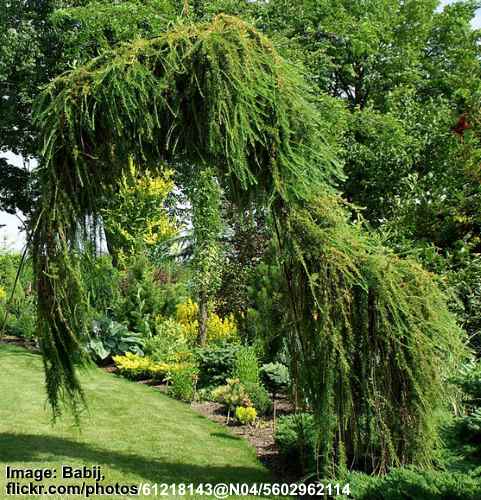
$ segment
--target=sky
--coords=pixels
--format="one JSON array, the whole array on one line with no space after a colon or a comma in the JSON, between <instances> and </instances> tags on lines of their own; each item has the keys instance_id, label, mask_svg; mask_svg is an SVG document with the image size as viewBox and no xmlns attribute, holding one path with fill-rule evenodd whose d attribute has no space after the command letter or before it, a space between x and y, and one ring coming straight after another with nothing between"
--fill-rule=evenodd
<instances>
[{"instance_id":1,"label":"sky","mask_svg":"<svg viewBox=\"0 0 481 500\"><path fill-rule=\"evenodd\" d=\"M0 252L3 248L15 250L21 250L25 243L25 234L19 230L21 223L19 218L23 220L23 214L19 213L16 215L9 214L5 212L0 211ZM21 167L23 163L22 157L6 152L8 153L0 153L1 156L7 159L10 164Z\"/></svg>"},{"instance_id":2,"label":"sky","mask_svg":"<svg viewBox=\"0 0 481 500\"><path fill-rule=\"evenodd\" d=\"M5 247L14 250L21 250L25 243L25 235L19 230L20 222L18 217L22 218L22 214L12 215L0 211L0 250ZM0 153L4 157L8 159L10 163L20 166L22 165L22 158L9 153ZM477 28L481 28L481 9L480 9L473 21L473 26ZM440 8L455 1L456 0L441 0ZM3 225L6 227L1 227Z\"/></svg>"},{"instance_id":3,"label":"sky","mask_svg":"<svg viewBox=\"0 0 481 500\"><path fill-rule=\"evenodd\" d=\"M477 28L481 28L481 9L479 9L477 14L475 18L473 20L473 26ZM441 0L440 5L441 8L448 4L455 3L455 0Z\"/></svg>"}]
</instances>

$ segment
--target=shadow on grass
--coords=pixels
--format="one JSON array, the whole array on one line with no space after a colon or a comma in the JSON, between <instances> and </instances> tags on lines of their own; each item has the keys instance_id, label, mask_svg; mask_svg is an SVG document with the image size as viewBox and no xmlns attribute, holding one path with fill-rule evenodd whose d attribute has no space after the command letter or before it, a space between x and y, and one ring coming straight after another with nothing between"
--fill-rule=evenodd
<instances>
[{"instance_id":1,"label":"shadow on grass","mask_svg":"<svg viewBox=\"0 0 481 500\"><path fill-rule=\"evenodd\" d=\"M3 356L12 356L12 355L29 358L38 359L38 356L41 352L37 350L29 350L22 346L19 346L13 343L7 342L0 340L0 349L1 347L0 355Z\"/></svg>"},{"instance_id":2,"label":"shadow on grass","mask_svg":"<svg viewBox=\"0 0 481 500\"><path fill-rule=\"evenodd\" d=\"M91 465L107 465L113 469L126 473L135 474L150 482L165 483L241 483L268 482L268 474L260 469L246 467L206 465L183 463L170 463L162 460L150 459L140 455L123 453L95 447L89 444L78 442L73 440L49 436L7 433L0 433L0 463L11 464L18 462L44 462L51 461L60 464L70 465L67 460L71 459ZM220 438L228 437L218 433Z\"/></svg>"},{"instance_id":3,"label":"shadow on grass","mask_svg":"<svg viewBox=\"0 0 481 500\"><path fill-rule=\"evenodd\" d=\"M228 440L240 441L242 439L241 438L231 435L227 433L221 432L214 432L210 434L210 435L217 438Z\"/></svg>"}]
</instances>

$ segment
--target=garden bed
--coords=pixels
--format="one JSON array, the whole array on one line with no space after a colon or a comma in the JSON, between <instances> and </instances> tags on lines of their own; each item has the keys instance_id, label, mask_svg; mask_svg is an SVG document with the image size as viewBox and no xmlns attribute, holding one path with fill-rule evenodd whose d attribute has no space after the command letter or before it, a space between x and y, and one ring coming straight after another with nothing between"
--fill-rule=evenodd
<instances>
[{"instance_id":1,"label":"garden bed","mask_svg":"<svg viewBox=\"0 0 481 500\"><path fill-rule=\"evenodd\" d=\"M272 477L268 470L256 459L247 443L242 440L230 439L229 432L213 422L201 417L187 405L119 377L110 376L105 371L94 369L79 372L90 412L81 415L81 433L68 413L52 427L51 414L45 404L43 363L40 356L11 344L0 344L0 363L2 370L0 381L0 413L2 417L0 437L0 467L4 470L7 465L15 469L53 469L60 471L64 464L79 469L85 466L99 465L104 475L103 486L119 484L131 485L146 484L159 484L244 483L251 484L271 481ZM43 481L45 486L62 484L60 475ZM0 479L0 498L5 498L5 477ZM95 485L93 477L71 482ZM141 493L137 498L153 498L148 493ZM124 495L111 495L107 498L125 498ZM194 495L195 499L202 500L201 495ZM39 498L36 494L27 498Z\"/></svg>"},{"instance_id":2,"label":"garden bed","mask_svg":"<svg viewBox=\"0 0 481 500\"><path fill-rule=\"evenodd\" d=\"M255 448L257 457L272 473L275 479L284 482L294 482L299 478L294 475L288 463L280 456L274 438L274 420L272 415L268 416L258 417L255 425L241 425L232 417L228 423L222 404L211 401L195 401L190 404L194 410L210 420L229 428L230 432L235 435L246 440ZM288 399L284 397L280 397L276 399L276 413L277 417L289 414L293 412L294 408ZM167 384L150 379L137 381L137 383L150 386L154 389L167 394ZM117 369L114 364L102 368L109 373L115 373Z\"/></svg>"},{"instance_id":3,"label":"garden bed","mask_svg":"<svg viewBox=\"0 0 481 500\"><path fill-rule=\"evenodd\" d=\"M12 345L25 348L26 349L33 352L39 352L39 348L37 344L34 340L30 340L25 338L14 336L8 335L0 337L0 344Z\"/></svg>"},{"instance_id":4,"label":"garden bed","mask_svg":"<svg viewBox=\"0 0 481 500\"><path fill-rule=\"evenodd\" d=\"M191 407L204 416L216 422L229 428L231 432L235 435L245 439L255 448L257 456L262 463L271 470L275 478L284 482L294 482L297 478L293 474L292 469L279 454L274 438L274 422L272 416L258 418L256 425L241 425L232 418L227 424L227 419L221 404L209 401L191 403ZM282 398L276 401L277 409L277 416L293 413L294 409L287 399Z\"/></svg>"}]
</instances>

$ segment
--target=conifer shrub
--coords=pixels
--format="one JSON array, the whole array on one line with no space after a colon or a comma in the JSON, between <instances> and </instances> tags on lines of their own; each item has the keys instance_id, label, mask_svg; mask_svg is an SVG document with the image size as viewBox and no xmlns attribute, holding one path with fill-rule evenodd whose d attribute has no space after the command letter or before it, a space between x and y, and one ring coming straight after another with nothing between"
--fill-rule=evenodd
<instances>
[{"instance_id":1,"label":"conifer shrub","mask_svg":"<svg viewBox=\"0 0 481 500\"><path fill-rule=\"evenodd\" d=\"M267 387L274 396L278 393L287 389L290 383L290 377L288 367L281 363L278 362L274 363L270 363L262 365L261 370L261 375L264 382Z\"/></svg>"},{"instance_id":2,"label":"conifer shrub","mask_svg":"<svg viewBox=\"0 0 481 500\"><path fill-rule=\"evenodd\" d=\"M227 384L218 387L212 390L211 392L213 400L224 405L228 413L233 412L237 406L252 406L252 403L245 388L238 379L232 378L234 379L227 379Z\"/></svg>"},{"instance_id":3,"label":"conifer shrub","mask_svg":"<svg viewBox=\"0 0 481 500\"><path fill-rule=\"evenodd\" d=\"M199 387L215 387L226 383L227 379L232 376L234 367L236 352L239 345L228 343L209 345L202 348L198 348L194 351L199 368Z\"/></svg>"},{"instance_id":4,"label":"conifer shrub","mask_svg":"<svg viewBox=\"0 0 481 500\"><path fill-rule=\"evenodd\" d=\"M481 361L473 361L465 366L458 376L453 379L453 382L463 390L464 415L455 419L454 429L458 442L465 446L465 451L467 455L471 455L478 459L481 459Z\"/></svg>"},{"instance_id":5,"label":"conifer shrub","mask_svg":"<svg viewBox=\"0 0 481 500\"><path fill-rule=\"evenodd\" d=\"M260 381L260 368L257 354L255 348L251 346L240 346L237 348L233 371L233 376L239 379L243 385L250 384L258 385Z\"/></svg>"},{"instance_id":6,"label":"conifer shrub","mask_svg":"<svg viewBox=\"0 0 481 500\"><path fill-rule=\"evenodd\" d=\"M316 447L318 436L313 415L306 413L300 413L291 415L279 417L274 438L281 456L292 466L293 470L297 470L303 473L315 471L316 457Z\"/></svg>"},{"instance_id":7,"label":"conifer shrub","mask_svg":"<svg viewBox=\"0 0 481 500\"><path fill-rule=\"evenodd\" d=\"M244 384L247 393L253 405L256 410L258 415L262 416L270 413L272 409L272 402L268 392L264 386L259 383L255 383L249 382Z\"/></svg>"},{"instance_id":8,"label":"conifer shrub","mask_svg":"<svg viewBox=\"0 0 481 500\"><path fill-rule=\"evenodd\" d=\"M350 484L351 494L357 500L478 500L481 496L481 471L466 474L459 472L452 472L432 470L422 470L414 467L394 468L386 476L371 476L360 473L352 473L344 479Z\"/></svg>"}]
</instances>

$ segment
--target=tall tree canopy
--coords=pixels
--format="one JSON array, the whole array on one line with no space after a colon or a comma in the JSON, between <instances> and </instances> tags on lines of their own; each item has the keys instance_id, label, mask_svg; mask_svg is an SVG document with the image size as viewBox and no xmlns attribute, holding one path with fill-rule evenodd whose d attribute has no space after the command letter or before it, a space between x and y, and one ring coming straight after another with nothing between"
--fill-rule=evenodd
<instances>
[{"instance_id":1,"label":"tall tree canopy","mask_svg":"<svg viewBox=\"0 0 481 500\"><path fill-rule=\"evenodd\" d=\"M0 10L0 102L0 154L10 151L20 155L26 160L39 157L40 144L38 131L32 124L32 106L42 87L59 74L98 55L104 50L114 45L141 36L148 37L162 32L181 10L167 0L150 0L146 1L132 0L113 2L109 0L48 0L34 1L11 0L2 2ZM31 186L31 177L26 170L15 166L3 159L0 163L0 209L12 212L19 209L28 214L32 211L37 192Z\"/></svg>"},{"instance_id":2,"label":"tall tree canopy","mask_svg":"<svg viewBox=\"0 0 481 500\"><path fill-rule=\"evenodd\" d=\"M82 399L74 365L84 327L84 297L77 258L79 229L86 216L97 214L104 190L116 187L132 160L142 170L163 161L186 178L205 178L207 171L216 181L203 184L222 189L225 198L236 207L266 207L271 210L278 241L278 256L284 272L284 292L292 326L289 345L301 386L314 411L321 432L320 465L325 473L337 464L363 462L369 454L372 458L367 467L378 471L396 463L429 463L436 436L432 414L447 395L443 389L444 376L463 352L463 338L432 277L413 262L400 259L350 221L334 188L342 176L335 156L336 146L330 138L332 101L310 88L299 69L286 62L263 35L237 18L221 15L206 23L180 22L158 37L121 46L54 80L46 89L36 107L37 124L43 132L42 198L33 246L39 305L39 332L45 363L49 398L56 414L64 397L76 406ZM204 196L205 203L217 205L216 196Z\"/></svg>"},{"instance_id":3,"label":"tall tree canopy","mask_svg":"<svg viewBox=\"0 0 481 500\"><path fill-rule=\"evenodd\" d=\"M344 169L346 176L342 189L345 197L364 209L362 213L371 226L389 235L389 245L406 252L415 252L429 268L444 274L446 286L454 288L462 306L461 318L472 339L472 344L481 354L480 281L480 166L481 150L479 123L481 86L480 31L471 25L480 2L469 0L452 2L441 9L439 1L395 0L336 1L326 0L274 0L267 2L237 2L235 8L275 39L282 52L292 59L300 59L306 65L308 76L314 85L345 103L345 110L339 109L337 134L344 134ZM218 2L233 9L232 2Z\"/></svg>"}]
</instances>

